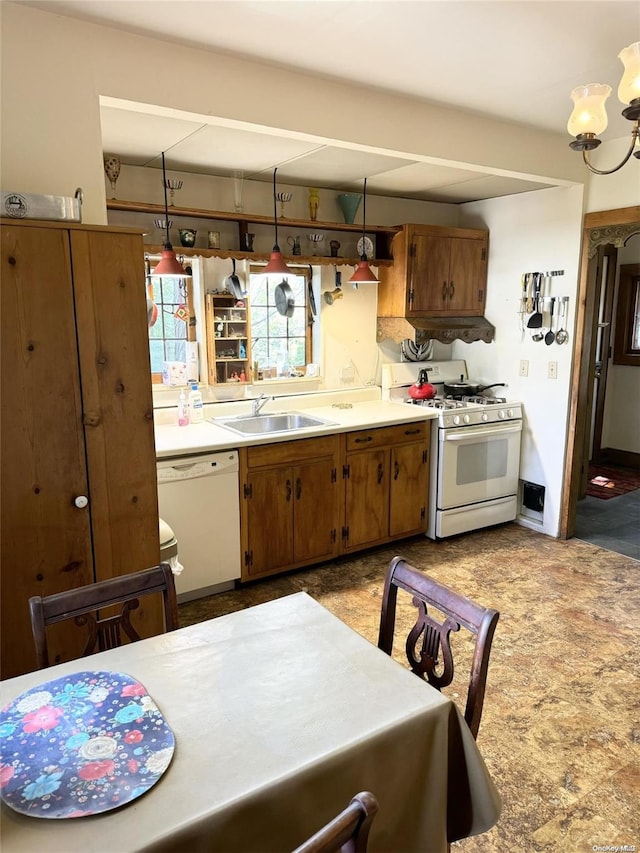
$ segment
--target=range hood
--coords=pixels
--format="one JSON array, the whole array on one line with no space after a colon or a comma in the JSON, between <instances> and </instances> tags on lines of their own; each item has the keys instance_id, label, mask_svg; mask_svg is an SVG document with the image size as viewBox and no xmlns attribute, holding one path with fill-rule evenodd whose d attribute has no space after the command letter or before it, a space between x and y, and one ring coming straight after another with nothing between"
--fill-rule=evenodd
<instances>
[{"instance_id":1,"label":"range hood","mask_svg":"<svg viewBox=\"0 0 640 853\"><path fill-rule=\"evenodd\" d=\"M495 328L485 317L468 317L427 317L415 318L393 317L377 317L377 342L389 338L395 342L400 343L407 338L415 340L416 344L420 345L431 339L444 343L451 343L457 339L467 343L482 341L489 343L493 341L495 333Z\"/></svg>"}]
</instances>

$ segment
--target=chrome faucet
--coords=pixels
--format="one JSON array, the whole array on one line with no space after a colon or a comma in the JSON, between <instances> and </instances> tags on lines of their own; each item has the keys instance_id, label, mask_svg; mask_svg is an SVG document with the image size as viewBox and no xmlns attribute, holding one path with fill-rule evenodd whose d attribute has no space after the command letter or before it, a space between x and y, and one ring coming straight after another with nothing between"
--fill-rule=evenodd
<instances>
[{"instance_id":1,"label":"chrome faucet","mask_svg":"<svg viewBox=\"0 0 640 853\"><path fill-rule=\"evenodd\" d=\"M257 417L262 407L270 400L275 398L262 393L252 401L252 416Z\"/></svg>"}]
</instances>

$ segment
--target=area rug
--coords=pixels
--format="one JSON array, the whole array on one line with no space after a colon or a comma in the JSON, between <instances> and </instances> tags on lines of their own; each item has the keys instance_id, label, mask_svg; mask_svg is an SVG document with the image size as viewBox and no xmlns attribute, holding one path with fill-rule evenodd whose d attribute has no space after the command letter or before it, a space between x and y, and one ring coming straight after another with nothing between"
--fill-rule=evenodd
<instances>
[{"instance_id":1,"label":"area rug","mask_svg":"<svg viewBox=\"0 0 640 853\"><path fill-rule=\"evenodd\" d=\"M640 488L640 470L636 469L610 466L589 465L589 472L587 488L587 494L600 499L609 499L635 490Z\"/></svg>"}]
</instances>

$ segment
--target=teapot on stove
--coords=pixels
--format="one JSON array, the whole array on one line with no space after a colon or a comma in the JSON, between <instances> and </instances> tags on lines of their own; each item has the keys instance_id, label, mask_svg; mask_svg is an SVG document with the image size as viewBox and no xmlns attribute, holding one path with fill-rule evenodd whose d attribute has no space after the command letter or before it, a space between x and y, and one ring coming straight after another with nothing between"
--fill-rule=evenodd
<instances>
[{"instance_id":1,"label":"teapot on stove","mask_svg":"<svg viewBox=\"0 0 640 853\"><path fill-rule=\"evenodd\" d=\"M431 399L436 396L436 387L428 381L428 373L427 369L421 369L418 375L418 379L417 383L413 384L409 387L408 392L411 398L417 400L422 400Z\"/></svg>"}]
</instances>

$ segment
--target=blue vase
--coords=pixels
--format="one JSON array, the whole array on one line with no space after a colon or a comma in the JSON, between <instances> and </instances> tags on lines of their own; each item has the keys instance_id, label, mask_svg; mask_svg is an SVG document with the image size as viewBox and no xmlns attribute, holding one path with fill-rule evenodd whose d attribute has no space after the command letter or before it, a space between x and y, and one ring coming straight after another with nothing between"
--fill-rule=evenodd
<instances>
[{"instance_id":1,"label":"blue vase","mask_svg":"<svg viewBox=\"0 0 640 853\"><path fill-rule=\"evenodd\" d=\"M338 205L340 206L346 224L353 224L363 195L359 193L344 193L337 196Z\"/></svg>"}]
</instances>

